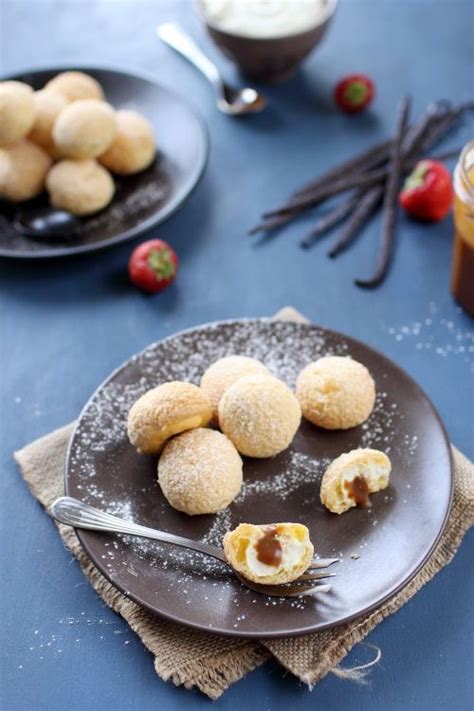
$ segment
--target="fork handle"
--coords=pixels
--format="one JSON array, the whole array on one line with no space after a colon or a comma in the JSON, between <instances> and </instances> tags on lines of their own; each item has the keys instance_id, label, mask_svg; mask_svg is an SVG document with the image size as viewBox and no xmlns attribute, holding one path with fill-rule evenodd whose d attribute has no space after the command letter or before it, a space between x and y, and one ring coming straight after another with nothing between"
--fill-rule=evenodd
<instances>
[{"instance_id":1,"label":"fork handle","mask_svg":"<svg viewBox=\"0 0 474 711\"><path fill-rule=\"evenodd\" d=\"M54 502L51 507L51 513L54 518L61 523L83 529L119 533L152 539L163 543L176 545L205 554L221 561L227 563L225 556L222 550L216 547L162 531L134 523L100 510L71 497L61 497Z\"/></svg>"}]
</instances>

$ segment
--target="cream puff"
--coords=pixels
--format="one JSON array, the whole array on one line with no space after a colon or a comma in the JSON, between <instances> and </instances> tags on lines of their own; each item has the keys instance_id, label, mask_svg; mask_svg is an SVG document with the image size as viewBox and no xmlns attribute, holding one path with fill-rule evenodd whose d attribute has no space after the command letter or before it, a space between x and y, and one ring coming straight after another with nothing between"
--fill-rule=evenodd
<instances>
[{"instance_id":1,"label":"cream puff","mask_svg":"<svg viewBox=\"0 0 474 711\"><path fill-rule=\"evenodd\" d=\"M225 391L219 402L218 409L219 424L222 430L234 444L240 453L252 457L263 458L273 456L286 449L291 443L300 423L301 413L298 401L290 389L281 381L271 375L249 375L239 379Z\"/></svg>"},{"instance_id":2,"label":"cream puff","mask_svg":"<svg viewBox=\"0 0 474 711\"><path fill-rule=\"evenodd\" d=\"M35 117L35 111L34 94L32 89L29 85L16 81L0 81L0 146L7 146L23 138L27 135L33 124Z\"/></svg>"},{"instance_id":3,"label":"cream puff","mask_svg":"<svg viewBox=\"0 0 474 711\"><path fill-rule=\"evenodd\" d=\"M111 105L99 100L89 99L71 102L59 114L54 123L52 134L55 146L62 157L79 159L94 158L105 152L112 143L117 132L117 123L114 109Z\"/></svg>"},{"instance_id":4,"label":"cream puff","mask_svg":"<svg viewBox=\"0 0 474 711\"><path fill-rule=\"evenodd\" d=\"M211 364L204 373L201 379L200 386L208 398L213 408L213 420L216 425L218 421L218 405L221 398L225 391L235 382L240 378L248 375L259 374L271 375L266 367L259 361L250 357L238 355L231 355L220 359Z\"/></svg>"},{"instance_id":5,"label":"cream puff","mask_svg":"<svg viewBox=\"0 0 474 711\"><path fill-rule=\"evenodd\" d=\"M212 409L208 400L199 387L190 383L178 381L168 382L148 391L136 401L129 412L128 421L128 435L131 443L136 447L139 452L147 454L158 453L169 438L182 432L207 425L211 419Z\"/></svg>"},{"instance_id":6,"label":"cream puff","mask_svg":"<svg viewBox=\"0 0 474 711\"><path fill-rule=\"evenodd\" d=\"M376 392L375 383L367 368L357 361L349 357L327 356L309 364L299 374L296 385L296 395L301 406L303 416L315 425L327 429L348 429L362 424L370 415L374 407Z\"/></svg>"},{"instance_id":7,"label":"cream puff","mask_svg":"<svg viewBox=\"0 0 474 711\"><path fill-rule=\"evenodd\" d=\"M213 429L196 428L178 435L167 442L160 457L158 467L158 480L164 495L172 507L189 515L216 513L229 505L240 491L242 484L242 461L235 447L225 435Z\"/></svg>"}]
</instances>

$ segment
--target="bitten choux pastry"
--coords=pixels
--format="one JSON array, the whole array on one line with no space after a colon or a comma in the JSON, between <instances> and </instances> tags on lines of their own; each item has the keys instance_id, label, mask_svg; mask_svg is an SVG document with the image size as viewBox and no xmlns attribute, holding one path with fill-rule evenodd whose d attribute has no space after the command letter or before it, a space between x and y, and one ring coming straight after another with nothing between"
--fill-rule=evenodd
<instances>
[{"instance_id":1,"label":"bitten choux pastry","mask_svg":"<svg viewBox=\"0 0 474 711\"><path fill-rule=\"evenodd\" d=\"M296 385L296 395L301 406L303 416L317 426L328 429L348 429L362 424L370 415L374 407L376 391L374 381L366 367L357 361L349 357L327 356L309 364L299 374Z\"/></svg>"},{"instance_id":2,"label":"bitten choux pastry","mask_svg":"<svg viewBox=\"0 0 474 711\"><path fill-rule=\"evenodd\" d=\"M341 514L355 506L364 507L370 506L369 495L384 489L388 486L391 469L391 463L387 455L380 451L372 449L357 449L341 455L332 462L324 473L321 483L320 498L324 506L334 513Z\"/></svg>"},{"instance_id":3,"label":"bitten choux pastry","mask_svg":"<svg viewBox=\"0 0 474 711\"><path fill-rule=\"evenodd\" d=\"M35 113L35 117L33 125L28 135L28 139L47 150L53 157L56 155L52 133L53 126L58 115L67 106L68 100L61 94L42 90L34 93Z\"/></svg>"},{"instance_id":4,"label":"bitten choux pastry","mask_svg":"<svg viewBox=\"0 0 474 711\"><path fill-rule=\"evenodd\" d=\"M229 387L241 377L253 374L270 374L266 367L258 360L246 356L232 355L220 359L211 364L204 373L201 379L200 386L208 398L213 408L213 421L216 425L218 421L218 404L225 390Z\"/></svg>"},{"instance_id":5,"label":"bitten choux pastry","mask_svg":"<svg viewBox=\"0 0 474 711\"><path fill-rule=\"evenodd\" d=\"M86 99L91 99L104 100L104 93L99 83L92 77L80 71L67 71L57 75L46 84L44 89L49 92L63 94L69 102Z\"/></svg>"},{"instance_id":6,"label":"bitten choux pastry","mask_svg":"<svg viewBox=\"0 0 474 711\"><path fill-rule=\"evenodd\" d=\"M141 171L148 167L153 161L156 151L154 133L151 123L143 116L135 111L127 110L121 110L116 112L117 126L117 132L112 143L99 159L101 163L111 171L119 175L130 175Z\"/></svg>"},{"instance_id":7,"label":"bitten choux pastry","mask_svg":"<svg viewBox=\"0 0 474 711\"><path fill-rule=\"evenodd\" d=\"M63 209L79 216L92 214L106 207L112 200L115 189L113 179L106 169L93 160L61 160L52 167L46 178L46 186L49 193L51 204L58 208Z\"/></svg>"},{"instance_id":8,"label":"bitten choux pastry","mask_svg":"<svg viewBox=\"0 0 474 711\"><path fill-rule=\"evenodd\" d=\"M269 584L281 584L293 581L298 578L307 570L313 557L314 549L309 537L309 532L306 526L298 523L279 523L267 525L255 525L243 523L225 535L223 543L226 557L231 566L245 578L256 583Z\"/></svg>"},{"instance_id":9,"label":"bitten choux pastry","mask_svg":"<svg viewBox=\"0 0 474 711\"><path fill-rule=\"evenodd\" d=\"M234 444L240 453L252 457L263 458L278 454L289 446L300 424L301 412L298 401L290 389L281 381L271 375L249 375L239 379L225 391L219 402L218 409L219 424L222 430Z\"/></svg>"},{"instance_id":10,"label":"bitten choux pastry","mask_svg":"<svg viewBox=\"0 0 474 711\"><path fill-rule=\"evenodd\" d=\"M58 116L54 124L52 133L54 142L60 154L64 157L80 159L94 158L105 152L113 141L117 131L117 123L113 107L105 102L93 99L75 101L67 105Z\"/></svg>"},{"instance_id":11,"label":"bitten choux pastry","mask_svg":"<svg viewBox=\"0 0 474 711\"><path fill-rule=\"evenodd\" d=\"M158 453L167 439L182 432L199 427L205 427L211 419L212 411L210 403L199 387L190 383L178 381L172 381L161 385L148 391L136 401L129 412L128 421L128 435L131 443L142 453L149 454Z\"/></svg>"},{"instance_id":12,"label":"bitten choux pastry","mask_svg":"<svg viewBox=\"0 0 474 711\"><path fill-rule=\"evenodd\" d=\"M158 480L164 495L172 507L189 515L206 514L215 513L227 507L238 494L242 485L242 461L236 449L227 437L220 432L210 429L198 428L181 433L167 442L160 457L158 467Z\"/></svg>"},{"instance_id":13,"label":"bitten choux pastry","mask_svg":"<svg viewBox=\"0 0 474 711\"><path fill-rule=\"evenodd\" d=\"M6 146L18 141L26 136L34 122L35 116L35 106L33 96L33 91L31 87L21 82L12 80L0 82L0 146Z\"/></svg>"},{"instance_id":14,"label":"bitten choux pastry","mask_svg":"<svg viewBox=\"0 0 474 711\"><path fill-rule=\"evenodd\" d=\"M14 202L29 200L40 194L44 189L46 177L52 163L51 157L40 147L26 140L22 140L8 147L0 148L0 196Z\"/></svg>"}]
</instances>

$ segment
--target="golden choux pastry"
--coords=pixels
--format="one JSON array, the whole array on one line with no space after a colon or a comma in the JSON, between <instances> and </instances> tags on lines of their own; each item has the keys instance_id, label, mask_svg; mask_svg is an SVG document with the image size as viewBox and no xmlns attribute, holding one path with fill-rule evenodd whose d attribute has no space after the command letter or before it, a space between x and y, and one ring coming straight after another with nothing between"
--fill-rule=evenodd
<instances>
[{"instance_id":1,"label":"golden choux pastry","mask_svg":"<svg viewBox=\"0 0 474 711\"><path fill-rule=\"evenodd\" d=\"M104 100L104 93L99 83L92 77L80 71L67 71L57 75L46 84L44 89L50 92L58 93L64 95L68 101L74 101L86 99L91 99Z\"/></svg>"},{"instance_id":2,"label":"golden choux pastry","mask_svg":"<svg viewBox=\"0 0 474 711\"><path fill-rule=\"evenodd\" d=\"M341 514L355 506L364 507L370 506L369 494L385 489L389 483L391 468L391 463L387 455L380 451L372 449L357 449L341 455L332 462L324 473L321 483L320 498L324 506L334 513Z\"/></svg>"},{"instance_id":3,"label":"golden choux pastry","mask_svg":"<svg viewBox=\"0 0 474 711\"><path fill-rule=\"evenodd\" d=\"M51 204L58 208L63 209L79 216L92 214L106 207L112 200L115 189L113 179L106 169L93 160L61 160L52 167L47 176L46 185L50 198Z\"/></svg>"},{"instance_id":4,"label":"golden choux pastry","mask_svg":"<svg viewBox=\"0 0 474 711\"><path fill-rule=\"evenodd\" d=\"M281 381L271 375L249 375L239 379L225 391L219 402L218 409L219 424L222 430L234 444L240 453L248 456L260 458L269 457L277 454L289 446L300 424L301 412L298 401L290 389Z\"/></svg>"},{"instance_id":5,"label":"golden choux pastry","mask_svg":"<svg viewBox=\"0 0 474 711\"><path fill-rule=\"evenodd\" d=\"M93 99L75 101L67 105L58 116L54 124L52 133L54 142L60 153L64 157L82 159L96 157L106 151L113 141L117 131L117 123L114 109L111 105L105 102Z\"/></svg>"},{"instance_id":6,"label":"golden choux pastry","mask_svg":"<svg viewBox=\"0 0 474 711\"><path fill-rule=\"evenodd\" d=\"M209 402L199 387L190 383L178 381L172 381L161 385L147 392L136 401L129 412L128 421L128 435L131 443L136 447L139 452L147 454L158 453L167 439L184 431L200 427L205 427L211 419L212 410Z\"/></svg>"},{"instance_id":7,"label":"golden choux pastry","mask_svg":"<svg viewBox=\"0 0 474 711\"><path fill-rule=\"evenodd\" d=\"M225 535L223 544L226 557L231 566L240 574L250 581L265 584L280 584L290 582L300 577L310 565L314 551L307 527L298 523L279 523L267 525L255 525L243 523Z\"/></svg>"},{"instance_id":8,"label":"golden choux pastry","mask_svg":"<svg viewBox=\"0 0 474 711\"><path fill-rule=\"evenodd\" d=\"M370 415L374 407L376 391L374 380L365 366L349 357L327 356L309 364L299 374L296 385L296 395L299 401L304 417L319 427L330 429L347 429L362 424Z\"/></svg>"},{"instance_id":9,"label":"golden choux pastry","mask_svg":"<svg viewBox=\"0 0 474 711\"><path fill-rule=\"evenodd\" d=\"M142 115L132 110L121 110L116 112L117 126L117 132L111 145L100 157L100 162L111 171L120 175L129 175L142 171L152 163L155 156L156 148L153 128L150 122Z\"/></svg>"},{"instance_id":10,"label":"golden choux pastry","mask_svg":"<svg viewBox=\"0 0 474 711\"><path fill-rule=\"evenodd\" d=\"M253 374L270 374L266 367L258 360L244 356L235 355L222 358L216 361L209 366L202 376L200 384L201 388L208 398L213 408L213 420L217 425L218 417L218 404L225 390L229 387L241 377Z\"/></svg>"},{"instance_id":11,"label":"golden choux pastry","mask_svg":"<svg viewBox=\"0 0 474 711\"><path fill-rule=\"evenodd\" d=\"M5 146L13 143L25 137L33 124L35 116L35 105L33 97L33 91L31 87L24 83L12 80L8 81L0 82L0 146Z\"/></svg>"},{"instance_id":12,"label":"golden choux pastry","mask_svg":"<svg viewBox=\"0 0 474 711\"><path fill-rule=\"evenodd\" d=\"M167 442L161 454L158 466L158 480L164 495L172 507L189 515L206 514L215 513L227 507L238 494L242 485L242 461L236 449L227 437L220 432L211 429L197 428L178 435Z\"/></svg>"},{"instance_id":13,"label":"golden choux pastry","mask_svg":"<svg viewBox=\"0 0 474 711\"><path fill-rule=\"evenodd\" d=\"M40 194L44 189L46 176L52 163L51 157L40 147L26 140L23 140L8 147L0 148L0 195L10 201L17 202L31 199Z\"/></svg>"},{"instance_id":14,"label":"golden choux pastry","mask_svg":"<svg viewBox=\"0 0 474 711\"><path fill-rule=\"evenodd\" d=\"M53 126L58 115L68 105L68 100L61 94L42 90L34 93L35 117L33 125L28 135L28 139L47 150L54 157L55 153L54 142L52 136L52 132Z\"/></svg>"}]
</instances>

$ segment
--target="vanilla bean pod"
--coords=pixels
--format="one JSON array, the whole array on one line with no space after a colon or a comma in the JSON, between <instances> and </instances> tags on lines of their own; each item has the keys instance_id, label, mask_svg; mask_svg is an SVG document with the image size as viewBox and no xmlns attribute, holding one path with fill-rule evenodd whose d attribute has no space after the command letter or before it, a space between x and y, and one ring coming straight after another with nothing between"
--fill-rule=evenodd
<instances>
[{"instance_id":1,"label":"vanilla bean pod","mask_svg":"<svg viewBox=\"0 0 474 711\"><path fill-rule=\"evenodd\" d=\"M306 249L313 245L318 236L329 230L343 220L356 206L364 193L358 192L334 208L326 215L319 220L314 227L305 237L300 243L300 246Z\"/></svg>"},{"instance_id":2,"label":"vanilla bean pod","mask_svg":"<svg viewBox=\"0 0 474 711\"><path fill-rule=\"evenodd\" d=\"M385 278L389 268L393 252L396 221L398 192L402 169L402 149L410 108L410 99L406 96L400 104L396 136L391 161L391 169L386 184L383 205L383 219L382 242L375 272L370 279L356 279L354 283L363 288L373 288L379 285Z\"/></svg>"},{"instance_id":3,"label":"vanilla bean pod","mask_svg":"<svg viewBox=\"0 0 474 711\"><path fill-rule=\"evenodd\" d=\"M374 212L384 193L384 189L382 185L378 185L373 187L369 190L359 199L358 204L353 213L341 231L340 235L332 247L328 254L332 259L345 249L351 244L366 222Z\"/></svg>"}]
</instances>

